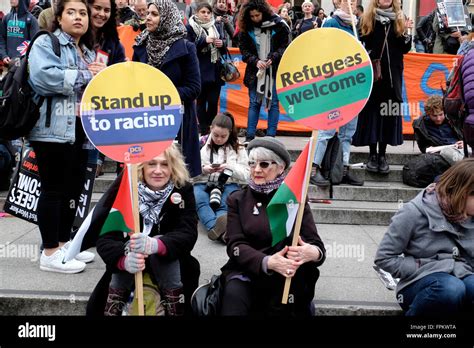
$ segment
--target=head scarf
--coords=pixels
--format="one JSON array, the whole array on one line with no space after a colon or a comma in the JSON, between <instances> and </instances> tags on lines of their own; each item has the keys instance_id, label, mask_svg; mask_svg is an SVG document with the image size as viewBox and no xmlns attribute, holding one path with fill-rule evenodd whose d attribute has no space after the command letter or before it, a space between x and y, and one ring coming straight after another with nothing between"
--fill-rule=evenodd
<instances>
[{"instance_id":1,"label":"head scarf","mask_svg":"<svg viewBox=\"0 0 474 348\"><path fill-rule=\"evenodd\" d=\"M146 48L148 59L148 64L158 68L162 65L164 57L174 42L180 39L185 38L186 34L186 30L180 13L175 3L170 0L154 0L147 5L149 6L152 4L156 6L160 16L160 20L157 29L150 33L147 29L135 39L138 45L146 42Z\"/></svg>"}]
</instances>

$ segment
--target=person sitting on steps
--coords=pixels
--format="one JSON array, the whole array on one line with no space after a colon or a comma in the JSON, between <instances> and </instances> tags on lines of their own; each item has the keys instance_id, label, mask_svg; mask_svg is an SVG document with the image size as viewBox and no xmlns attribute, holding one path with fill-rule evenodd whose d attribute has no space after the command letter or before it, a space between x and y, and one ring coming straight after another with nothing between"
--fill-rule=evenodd
<instances>
[{"instance_id":1,"label":"person sitting on steps","mask_svg":"<svg viewBox=\"0 0 474 348\"><path fill-rule=\"evenodd\" d=\"M418 118L413 121L413 127L416 141L421 152L425 153L428 147L456 144L456 148L463 149L462 133L449 123L445 115L443 108L443 98L440 96L430 96L425 104L425 109L426 115Z\"/></svg>"},{"instance_id":2,"label":"person sitting on steps","mask_svg":"<svg viewBox=\"0 0 474 348\"><path fill-rule=\"evenodd\" d=\"M199 219L205 227L208 232L208 237L212 240L217 240L223 236L227 227L227 197L233 192L240 189L239 185L245 185L249 177L250 171L248 164L248 158L246 150L238 141L234 118L229 112L225 112L216 116L212 122L210 135L201 150L202 170L203 174L197 177L193 178L194 186L194 192ZM217 207L211 205L212 189L219 180L225 169L232 170L231 176L223 185L220 202Z\"/></svg>"}]
</instances>

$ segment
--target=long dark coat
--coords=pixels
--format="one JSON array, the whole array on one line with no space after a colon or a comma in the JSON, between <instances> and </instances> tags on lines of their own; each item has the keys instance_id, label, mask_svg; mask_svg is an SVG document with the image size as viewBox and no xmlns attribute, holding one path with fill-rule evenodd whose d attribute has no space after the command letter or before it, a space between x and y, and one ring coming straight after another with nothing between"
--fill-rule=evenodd
<instances>
[{"instance_id":1,"label":"long dark coat","mask_svg":"<svg viewBox=\"0 0 474 348\"><path fill-rule=\"evenodd\" d=\"M160 239L166 245L167 253L163 257L170 261L178 259L180 263L181 275L186 303L186 312L190 314L190 297L198 285L200 272L199 262L190 254L197 240L197 218L196 207L193 189L191 184L186 184L182 189L175 188L164 205L160 213L160 224L153 227L150 236L163 235ZM117 264L121 257L125 255L125 244L130 238L124 238L122 231L108 233L97 241L97 251L106 265L106 271L94 290L88 302L86 316L102 316L104 311L111 277L113 272L124 272L117 269ZM180 193L183 204L174 204L171 200L172 193Z\"/></svg>"},{"instance_id":2,"label":"long dark coat","mask_svg":"<svg viewBox=\"0 0 474 348\"><path fill-rule=\"evenodd\" d=\"M257 304L258 309L275 315L284 308L285 315L307 315L314 296L315 285L319 275L318 267L325 261L325 249L324 244L318 234L309 205L305 205L300 235L305 242L319 247L323 254L322 260L315 262L308 262L299 267L292 281L290 291L294 296L294 306L280 306L285 278L274 271L271 275L265 274L262 269L262 262L265 257L282 250L285 245L291 245L293 233L284 240L272 247L272 237L266 208L276 190L269 194L257 193L248 187L240 191L236 191L229 196L227 201L228 207L227 238L227 252L230 260L221 268L226 282L235 276L242 275L249 277L262 297L261 303Z\"/></svg>"},{"instance_id":3,"label":"long dark coat","mask_svg":"<svg viewBox=\"0 0 474 348\"><path fill-rule=\"evenodd\" d=\"M395 146L403 143L402 128L402 116L400 111L395 115L392 111L396 112L403 109L401 104L403 100L402 95L403 55L407 53L411 47L411 39L404 36L397 37L394 28L394 22L392 21L385 26L376 20L373 32L360 38L369 54L371 59L379 59L385 38L385 30L388 29L387 44L383 52L382 59L382 80L374 83L370 97L366 105L359 115L356 133L354 134L352 144L356 146L365 146L379 142ZM389 115L381 115L382 110L387 110ZM391 106L398 104L398 110L391 108Z\"/></svg>"},{"instance_id":4,"label":"long dark coat","mask_svg":"<svg viewBox=\"0 0 474 348\"><path fill-rule=\"evenodd\" d=\"M195 43L197 51L197 55L199 60L199 64L201 76L201 85L203 86L206 84L216 84L220 86L224 85L224 81L220 77L220 69L221 65L219 61L215 63L211 63L211 52L208 48L208 44L206 42L206 35L202 35L198 39L191 25L187 24L186 26L187 32L187 39L191 42ZM219 33L220 39L224 40L224 33L223 26L216 23L216 27ZM221 55L226 55L226 47L224 42L224 46L219 49Z\"/></svg>"},{"instance_id":5,"label":"long dark coat","mask_svg":"<svg viewBox=\"0 0 474 348\"><path fill-rule=\"evenodd\" d=\"M195 101L200 94L201 86L201 82L198 59L196 53L196 49L195 44L182 39L173 43L165 56L160 70L169 77L177 89L184 107L183 121L180 132L177 137L182 145L182 150L191 178L201 174L201 167L196 108ZM146 42L139 46L134 46L134 50L133 61L138 61L144 63L148 63L148 59L146 51Z\"/></svg>"}]
</instances>

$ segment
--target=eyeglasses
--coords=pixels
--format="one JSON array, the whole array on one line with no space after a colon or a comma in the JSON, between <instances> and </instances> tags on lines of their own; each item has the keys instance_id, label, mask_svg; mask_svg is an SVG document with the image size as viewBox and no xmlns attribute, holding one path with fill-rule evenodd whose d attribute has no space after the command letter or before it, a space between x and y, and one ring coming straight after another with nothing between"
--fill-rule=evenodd
<instances>
[{"instance_id":1,"label":"eyeglasses","mask_svg":"<svg viewBox=\"0 0 474 348\"><path fill-rule=\"evenodd\" d=\"M249 161L248 164L251 168L255 168L257 165L257 163L260 167L260 168L264 169L268 168L271 164L278 164L274 161Z\"/></svg>"}]
</instances>

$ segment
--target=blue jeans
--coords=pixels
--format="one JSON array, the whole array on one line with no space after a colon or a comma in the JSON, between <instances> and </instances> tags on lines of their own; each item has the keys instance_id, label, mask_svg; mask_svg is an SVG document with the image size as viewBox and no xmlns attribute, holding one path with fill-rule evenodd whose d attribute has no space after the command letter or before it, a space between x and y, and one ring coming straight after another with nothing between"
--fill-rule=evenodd
<instances>
[{"instance_id":1,"label":"blue jeans","mask_svg":"<svg viewBox=\"0 0 474 348\"><path fill-rule=\"evenodd\" d=\"M356 117L345 125L340 127L339 130L338 137L341 143L343 155L343 165L349 165L350 154L351 144L352 138L356 130L358 117ZM327 148L328 141L336 134L336 128L331 130L322 130L318 131L318 134L315 154L313 162L319 166L321 166L322 161Z\"/></svg>"},{"instance_id":2,"label":"blue jeans","mask_svg":"<svg viewBox=\"0 0 474 348\"><path fill-rule=\"evenodd\" d=\"M256 128L259 120L260 115L260 111L263 100L258 100L257 93L257 86L256 82L251 86L249 88L249 99L250 101L248 113L248 118L247 137L251 138L255 137ZM279 102L276 90L276 81L274 81L273 85L271 105L268 111L268 121L267 136L275 136L276 134L279 118Z\"/></svg>"},{"instance_id":3,"label":"blue jeans","mask_svg":"<svg viewBox=\"0 0 474 348\"><path fill-rule=\"evenodd\" d=\"M210 197L209 193L205 191L207 185L203 183L199 183L194 185L194 192L196 203L198 216L201 223L205 226L207 230L211 230L216 224L216 220L219 216L227 214L228 207L226 201L228 196L233 192L240 189L240 187L234 183L224 185L224 191L222 194L221 202L221 206L215 211L211 208L209 203Z\"/></svg>"},{"instance_id":4,"label":"blue jeans","mask_svg":"<svg viewBox=\"0 0 474 348\"><path fill-rule=\"evenodd\" d=\"M437 272L424 277L401 290L397 296L406 316L424 316L455 315L464 312L474 311L474 274L461 279L447 273L441 272Z\"/></svg>"},{"instance_id":5,"label":"blue jeans","mask_svg":"<svg viewBox=\"0 0 474 348\"><path fill-rule=\"evenodd\" d=\"M416 52L421 53L426 53L424 44L421 41L417 40L415 42L415 48Z\"/></svg>"}]
</instances>

